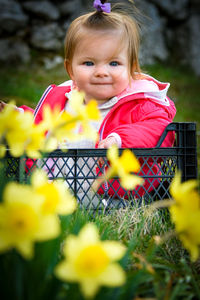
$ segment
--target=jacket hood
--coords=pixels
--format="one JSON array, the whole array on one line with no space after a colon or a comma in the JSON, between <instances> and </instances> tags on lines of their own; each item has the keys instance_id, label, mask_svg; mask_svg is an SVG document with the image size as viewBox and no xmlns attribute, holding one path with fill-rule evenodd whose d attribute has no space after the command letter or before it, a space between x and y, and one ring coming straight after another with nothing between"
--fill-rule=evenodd
<instances>
[{"instance_id":1,"label":"jacket hood","mask_svg":"<svg viewBox=\"0 0 200 300\"><path fill-rule=\"evenodd\" d=\"M141 79L132 79L129 86L121 93L117 96L118 100L119 100L130 95L138 94L142 93L144 98L150 98L152 102L153 101L160 104L165 106L169 106L170 104L167 94L170 84L161 82L150 76L145 74L141 74Z\"/></svg>"}]
</instances>

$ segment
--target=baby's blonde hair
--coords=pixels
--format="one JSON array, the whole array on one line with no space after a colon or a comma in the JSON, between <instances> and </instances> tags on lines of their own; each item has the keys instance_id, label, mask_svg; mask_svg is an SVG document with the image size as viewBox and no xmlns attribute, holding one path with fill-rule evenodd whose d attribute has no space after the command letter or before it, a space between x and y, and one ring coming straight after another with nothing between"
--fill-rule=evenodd
<instances>
[{"instance_id":1,"label":"baby's blonde hair","mask_svg":"<svg viewBox=\"0 0 200 300\"><path fill-rule=\"evenodd\" d=\"M67 32L65 40L65 60L68 64L72 63L73 56L77 45L81 40L87 38L87 31L91 30L99 32L105 31L105 32L114 30L114 31L118 30L122 40L122 46L124 42L127 47L127 52L129 64L129 76L134 77L135 72L140 73L141 71L138 58L139 52L139 46L140 42L139 33L139 27L137 22L134 18L123 12L118 12L113 11L109 13L99 12L98 11L82 15L73 21L70 26Z\"/></svg>"}]
</instances>

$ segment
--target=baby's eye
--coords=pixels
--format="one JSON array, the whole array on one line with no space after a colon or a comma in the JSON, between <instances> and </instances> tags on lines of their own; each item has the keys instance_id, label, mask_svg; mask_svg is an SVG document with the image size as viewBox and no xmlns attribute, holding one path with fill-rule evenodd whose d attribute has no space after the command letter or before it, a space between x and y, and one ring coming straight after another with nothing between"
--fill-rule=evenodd
<instances>
[{"instance_id":1,"label":"baby's eye","mask_svg":"<svg viewBox=\"0 0 200 300\"><path fill-rule=\"evenodd\" d=\"M116 61L111 61L109 64L112 66L118 66L120 64Z\"/></svg>"},{"instance_id":2,"label":"baby's eye","mask_svg":"<svg viewBox=\"0 0 200 300\"><path fill-rule=\"evenodd\" d=\"M91 61L85 61L83 64L87 66L93 66L95 64Z\"/></svg>"}]
</instances>

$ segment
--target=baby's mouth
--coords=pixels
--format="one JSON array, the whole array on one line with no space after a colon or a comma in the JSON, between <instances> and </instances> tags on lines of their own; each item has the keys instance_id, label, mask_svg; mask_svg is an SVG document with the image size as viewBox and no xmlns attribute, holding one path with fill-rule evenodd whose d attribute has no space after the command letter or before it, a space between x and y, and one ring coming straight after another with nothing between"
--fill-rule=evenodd
<instances>
[{"instance_id":1,"label":"baby's mouth","mask_svg":"<svg viewBox=\"0 0 200 300\"><path fill-rule=\"evenodd\" d=\"M95 85L111 85L111 83L109 82L95 82L91 84Z\"/></svg>"}]
</instances>

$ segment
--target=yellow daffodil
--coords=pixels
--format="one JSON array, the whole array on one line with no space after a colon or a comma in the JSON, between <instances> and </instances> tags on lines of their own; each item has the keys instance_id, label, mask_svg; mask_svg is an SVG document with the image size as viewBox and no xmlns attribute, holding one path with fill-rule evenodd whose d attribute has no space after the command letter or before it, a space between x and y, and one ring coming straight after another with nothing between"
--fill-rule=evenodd
<instances>
[{"instance_id":1,"label":"yellow daffodil","mask_svg":"<svg viewBox=\"0 0 200 300\"><path fill-rule=\"evenodd\" d=\"M0 117L0 137L3 137L9 130L13 130L14 125L15 126L13 122L10 121L17 118L16 117L18 113L15 109L14 104L15 103L10 102L8 106L7 104L1 112Z\"/></svg>"},{"instance_id":2,"label":"yellow daffodil","mask_svg":"<svg viewBox=\"0 0 200 300\"><path fill-rule=\"evenodd\" d=\"M125 246L116 241L102 241L100 240L98 231L95 225L91 223L88 223L82 228L78 236L70 235L66 240L63 251L64 256L64 260L58 264L55 271L56 275L62 280L72 282L79 282L83 295L88 298L92 298L98 291L101 285L112 287L123 285L125 282L125 273L121 267L116 261L122 258L126 250Z\"/></svg>"},{"instance_id":3,"label":"yellow daffodil","mask_svg":"<svg viewBox=\"0 0 200 300\"><path fill-rule=\"evenodd\" d=\"M140 168L140 165L137 159L133 153L129 149L125 149L120 157L119 158L119 153L118 149L116 145L113 145L107 152L107 157L110 162L110 168L107 173L106 176L107 180L115 176L119 176L121 185L126 189L134 189L137 185L141 185L143 183L143 179L140 177L136 175L130 173L134 172L138 172Z\"/></svg>"},{"instance_id":4,"label":"yellow daffodil","mask_svg":"<svg viewBox=\"0 0 200 300\"><path fill-rule=\"evenodd\" d=\"M20 113L22 112L17 111L13 104L8 104L4 109L0 115L0 140L7 143L11 154L15 157L18 157L22 155L26 152L27 155L32 158L39 158L41 155L39 150L44 150L45 141L46 139L45 134L47 129L43 124L35 125L32 113L28 112ZM1 145L1 149L5 150L5 146ZM3 156L6 151L1 151ZM54 146L53 150L56 148Z\"/></svg>"},{"instance_id":5,"label":"yellow daffodil","mask_svg":"<svg viewBox=\"0 0 200 300\"><path fill-rule=\"evenodd\" d=\"M191 258L194 262L199 256L200 252L199 250L200 246L200 211L190 211L184 207L181 207L175 204L170 207L170 212L172 220L173 221L175 225L176 231L185 248L189 251Z\"/></svg>"},{"instance_id":6,"label":"yellow daffodil","mask_svg":"<svg viewBox=\"0 0 200 300\"><path fill-rule=\"evenodd\" d=\"M5 156L6 152L6 146L2 144L0 144L0 158L3 158Z\"/></svg>"},{"instance_id":7,"label":"yellow daffodil","mask_svg":"<svg viewBox=\"0 0 200 300\"><path fill-rule=\"evenodd\" d=\"M84 105L84 94L83 92L79 92L75 91L77 92L73 92L69 101L69 105L72 115L77 119L78 123L81 127L81 132L78 134L80 135L93 140L96 141L98 137L98 135L95 129L91 126L90 121L96 121L100 120L100 113L97 106L97 102L95 100L91 100L88 104Z\"/></svg>"},{"instance_id":8,"label":"yellow daffodil","mask_svg":"<svg viewBox=\"0 0 200 300\"><path fill-rule=\"evenodd\" d=\"M42 125L48 130L47 139L47 144L53 141L55 145L55 140L61 144L62 144L63 140L76 140L83 136L90 139L97 140L98 135L96 131L90 124L91 120L100 120L100 114L97 105L96 101L92 100L86 105L84 105L84 94L76 91L72 93L72 95L69 101L69 107L70 112L64 111L61 113L59 108L57 107L52 111L48 105L44 109ZM76 131L77 126L81 127L81 131Z\"/></svg>"},{"instance_id":9,"label":"yellow daffodil","mask_svg":"<svg viewBox=\"0 0 200 300\"><path fill-rule=\"evenodd\" d=\"M14 183L8 183L4 191L3 196L4 202L0 204L0 252L4 252L13 248L15 248L24 258L29 259L33 257L34 251L34 242L38 241L42 241L54 238L58 236L60 232L60 226L57 217L52 215L45 215L41 213L42 205L44 201L43 196L40 196L34 192L31 186Z\"/></svg>"},{"instance_id":10,"label":"yellow daffodil","mask_svg":"<svg viewBox=\"0 0 200 300\"><path fill-rule=\"evenodd\" d=\"M176 230L179 235L179 237L185 247L190 253L192 260L196 260L200 253L199 248L200 250L200 197L198 193L195 188L197 187L197 180L190 180L186 182L181 183L181 173L177 172L174 178L170 187L170 192L174 200L174 202L169 209L170 210L171 218L175 225Z\"/></svg>"},{"instance_id":11,"label":"yellow daffodil","mask_svg":"<svg viewBox=\"0 0 200 300\"><path fill-rule=\"evenodd\" d=\"M97 120L97 122L100 118L100 113L98 108L97 103L95 100L92 100L86 105L85 110L86 116L84 117L92 120Z\"/></svg>"},{"instance_id":12,"label":"yellow daffodil","mask_svg":"<svg viewBox=\"0 0 200 300\"><path fill-rule=\"evenodd\" d=\"M32 124L32 126L30 130L30 133L29 138L25 144L25 151L29 158L40 158L41 156L40 150L42 151L44 148L46 138L45 135L45 131L43 127L39 125ZM54 148L53 150L55 150Z\"/></svg>"},{"instance_id":13,"label":"yellow daffodil","mask_svg":"<svg viewBox=\"0 0 200 300\"><path fill-rule=\"evenodd\" d=\"M99 120L100 118L100 114L97 106L97 102L94 100L88 101L90 102L86 105L84 105L84 94L85 93L76 91L72 93L71 98L69 101L69 105L73 115L79 116L79 119L82 120Z\"/></svg>"},{"instance_id":14,"label":"yellow daffodil","mask_svg":"<svg viewBox=\"0 0 200 300\"><path fill-rule=\"evenodd\" d=\"M195 190L193 189L197 188L198 182L197 184L197 180L189 180L185 182L181 183L181 172L179 171L177 171L170 186L170 192L172 196L176 201L178 203L180 203L180 205L189 206L191 209L193 205L193 209L195 210L199 208L199 204L196 198L194 200L190 201L188 201L188 197L192 191L192 194Z\"/></svg>"},{"instance_id":15,"label":"yellow daffodil","mask_svg":"<svg viewBox=\"0 0 200 300\"><path fill-rule=\"evenodd\" d=\"M48 130L47 138L56 138L58 142L59 141L62 141L63 138L70 137L72 136L72 131L75 127L76 123L77 120L75 118L65 111L64 110L61 114L59 107L55 107L53 111L49 106L45 106L43 116L42 126Z\"/></svg>"},{"instance_id":16,"label":"yellow daffodil","mask_svg":"<svg viewBox=\"0 0 200 300\"><path fill-rule=\"evenodd\" d=\"M33 115L29 112L21 113L15 109L15 107L11 104L6 106L0 115L0 141L5 140L7 143L10 149L10 151L13 156L17 157L24 154L25 146L28 141L30 137L30 132L32 127L33 121Z\"/></svg>"},{"instance_id":17,"label":"yellow daffodil","mask_svg":"<svg viewBox=\"0 0 200 300\"><path fill-rule=\"evenodd\" d=\"M43 170L36 170L32 176L31 180L33 188L34 188L35 192L44 197L44 202L42 206L42 209L43 213L48 214L55 214L65 215L70 214L74 212L77 206L77 203L75 199L70 193L67 188L63 180L61 180L49 181L46 174Z\"/></svg>"}]
</instances>

